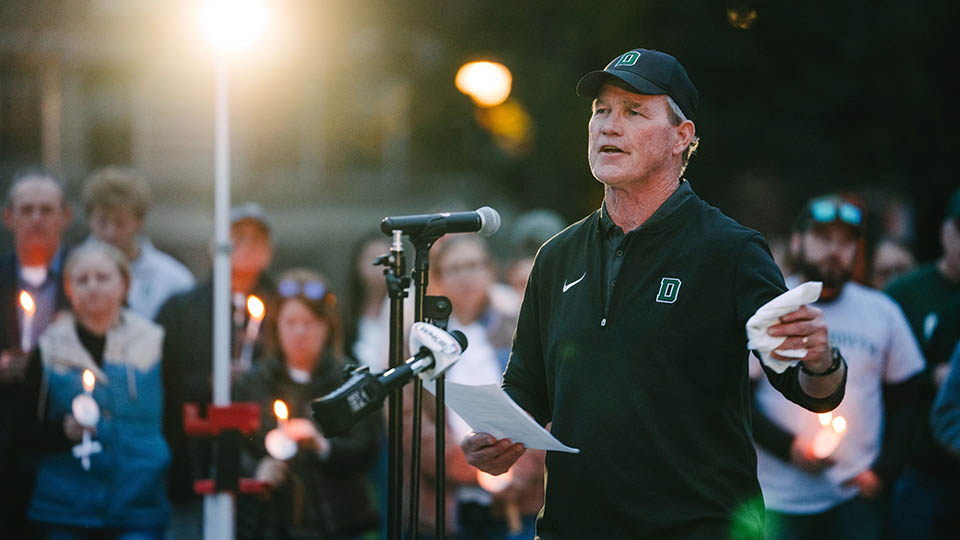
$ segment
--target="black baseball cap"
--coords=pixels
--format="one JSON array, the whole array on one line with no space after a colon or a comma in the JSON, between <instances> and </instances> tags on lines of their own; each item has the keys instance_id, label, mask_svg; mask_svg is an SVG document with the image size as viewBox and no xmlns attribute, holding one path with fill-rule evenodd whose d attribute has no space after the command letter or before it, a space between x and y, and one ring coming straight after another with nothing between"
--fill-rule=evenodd
<instances>
[{"instance_id":1,"label":"black baseball cap","mask_svg":"<svg viewBox=\"0 0 960 540\"><path fill-rule=\"evenodd\" d=\"M576 89L578 96L594 99L605 80L609 77L615 77L630 86L636 93L654 95L669 95L689 120L694 121L699 103L699 94L682 65L671 55L654 50L644 49L633 49L616 57L602 70L589 72L580 79Z\"/></svg>"}]
</instances>

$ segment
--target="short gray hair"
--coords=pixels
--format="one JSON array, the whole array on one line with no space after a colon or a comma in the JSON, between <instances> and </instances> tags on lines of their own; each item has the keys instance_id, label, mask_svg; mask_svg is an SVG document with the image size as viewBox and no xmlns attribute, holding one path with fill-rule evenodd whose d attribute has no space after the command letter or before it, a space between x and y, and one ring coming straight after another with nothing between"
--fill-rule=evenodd
<instances>
[{"instance_id":1,"label":"short gray hair","mask_svg":"<svg viewBox=\"0 0 960 540\"><path fill-rule=\"evenodd\" d=\"M670 112L670 121L672 125L677 126L688 120L674 99L668 95L666 97ZM683 154L681 176L685 170L690 159L699 146L700 137L695 135Z\"/></svg>"}]
</instances>

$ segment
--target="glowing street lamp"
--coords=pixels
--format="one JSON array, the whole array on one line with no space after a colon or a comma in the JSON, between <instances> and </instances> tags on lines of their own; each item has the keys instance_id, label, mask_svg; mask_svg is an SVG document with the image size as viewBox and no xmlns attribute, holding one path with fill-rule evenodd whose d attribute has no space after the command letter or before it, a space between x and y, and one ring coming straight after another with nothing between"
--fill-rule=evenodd
<instances>
[{"instance_id":1,"label":"glowing street lamp","mask_svg":"<svg viewBox=\"0 0 960 540\"><path fill-rule=\"evenodd\" d=\"M497 106L504 102L510 94L512 85L512 75L509 69L502 64L488 61L475 61L463 65L458 71L455 78L455 84L459 91L471 97L475 104L485 108Z\"/></svg>"},{"instance_id":2,"label":"glowing street lamp","mask_svg":"<svg viewBox=\"0 0 960 540\"><path fill-rule=\"evenodd\" d=\"M199 14L200 22L207 37L217 51L239 51L249 49L265 31L269 13L266 4L263 0L206 0L200 7Z\"/></svg>"},{"instance_id":3,"label":"glowing street lamp","mask_svg":"<svg viewBox=\"0 0 960 540\"><path fill-rule=\"evenodd\" d=\"M213 402L214 406L227 406L230 400L230 248L228 215L230 206L229 71L228 66L229 54L251 48L265 30L268 13L265 0L205 0L199 7L199 21L204 32L217 53L215 59L216 82L215 97L215 154L214 158L215 184L215 241L213 301L214 305ZM234 510L232 494L218 493L206 496L204 506L204 539L209 540L231 540L234 536Z\"/></svg>"}]
</instances>

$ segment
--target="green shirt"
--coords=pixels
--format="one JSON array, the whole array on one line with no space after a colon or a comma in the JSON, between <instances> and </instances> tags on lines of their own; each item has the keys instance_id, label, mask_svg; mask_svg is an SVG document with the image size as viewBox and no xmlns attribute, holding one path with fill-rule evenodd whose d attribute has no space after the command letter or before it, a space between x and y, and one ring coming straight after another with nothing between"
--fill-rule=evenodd
<instances>
[{"instance_id":1,"label":"green shirt","mask_svg":"<svg viewBox=\"0 0 960 540\"><path fill-rule=\"evenodd\" d=\"M945 312L950 305L960 299L960 283L947 280L936 268L936 263L929 263L919 267L907 274L899 277L890 283L885 290L900 306L907 318L919 344L924 348L929 344Z\"/></svg>"}]
</instances>

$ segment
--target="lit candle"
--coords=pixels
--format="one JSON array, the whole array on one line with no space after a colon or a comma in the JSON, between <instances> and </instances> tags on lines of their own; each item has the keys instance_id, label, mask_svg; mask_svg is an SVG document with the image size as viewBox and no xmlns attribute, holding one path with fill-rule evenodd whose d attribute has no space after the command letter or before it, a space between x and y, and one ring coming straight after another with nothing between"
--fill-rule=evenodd
<instances>
[{"instance_id":1,"label":"lit candle","mask_svg":"<svg viewBox=\"0 0 960 540\"><path fill-rule=\"evenodd\" d=\"M822 427L815 435L812 444L812 450L815 457L822 459L831 456L836 449L845 434L847 427L846 419L842 416L833 417L831 412L818 414L818 418Z\"/></svg>"},{"instance_id":2,"label":"lit candle","mask_svg":"<svg viewBox=\"0 0 960 540\"><path fill-rule=\"evenodd\" d=\"M19 296L19 301L23 314L23 323L21 335L21 350L25 352L30 351L32 344L32 325L36 309L36 305L32 297L27 291L23 290Z\"/></svg>"},{"instance_id":3,"label":"lit candle","mask_svg":"<svg viewBox=\"0 0 960 540\"><path fill-rule=\"evenodd\" d=\"M297 443L287 435L284 429L288 416L288 410L286 404L281 400L274 401L274 411L277 418L278 427L269 431L266 436L265 441L265 445L269 454L276 459L281 460L286 460L290 459L296 455L298 448Z\"/></svg>"},{"instance_id":4,"label":"lit candle","mask_svg":"<svg viewBox=\"0 0 960 540\"><path fill-rule=\"evenodd\" d=\"M507 488L511 483L513 479L513 475L512 468L506 472L495 476L480 470L477 471L477 480L480 487L491 494L495 494L500 492ZM522 532L522 522L518 506L516 501L507 501L505 507L506 520L510 534L515 535Z\"/></svg>"},{"instance_id":5,"label":"lit candle","mask_svg":"<svg viewBox=\"0 0 960 540\"><path fill-rule=\"evenodd\" d=\"M240 359L240 368L245 371L251 367L254 346L259 332L262 321L265 315L265 307L263 302L256 295L249 295L247 299L247 309L249 316L242 347Z\"/></svg>"},{"instance_id":6,"label":"lit candle","mask_svg":"<svg viewBox=\"0 0 960 540\"><path fill-rule=\"evenodd\" d=\"M95 386L96 378L91 370L87 369L83 371L82 380L84 392L76 396L72 402L72 412L75 419L83 428L82 443L73 447L73 453L75 457L80 458L84 470L90 470L90 455L103 451L100 443L91 439L91 431L96 425L100 417L99 407L92 395Z\"/></svg>"}]
</instances>

